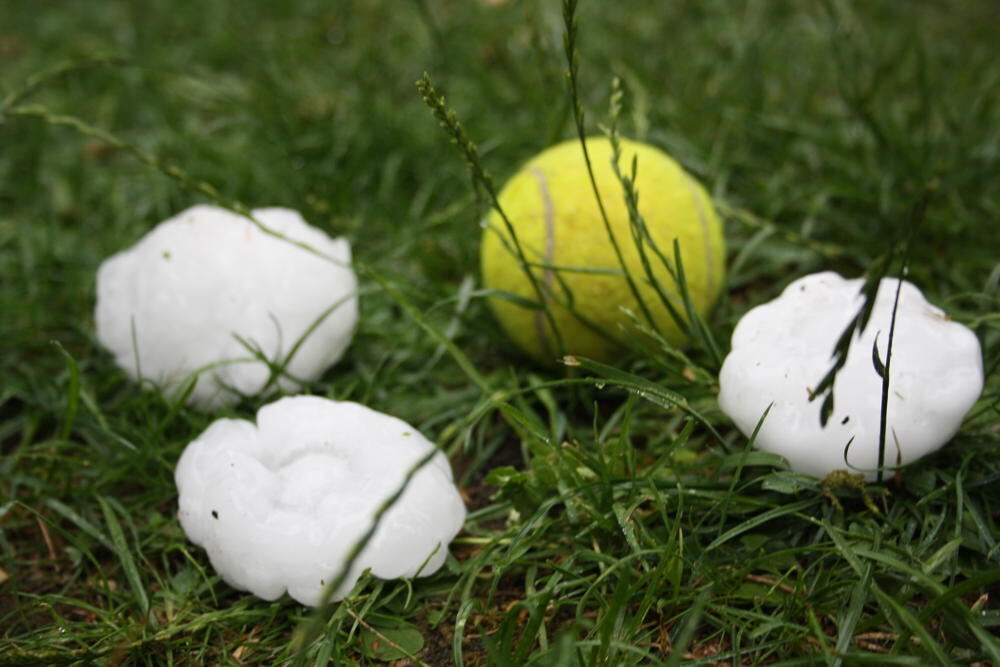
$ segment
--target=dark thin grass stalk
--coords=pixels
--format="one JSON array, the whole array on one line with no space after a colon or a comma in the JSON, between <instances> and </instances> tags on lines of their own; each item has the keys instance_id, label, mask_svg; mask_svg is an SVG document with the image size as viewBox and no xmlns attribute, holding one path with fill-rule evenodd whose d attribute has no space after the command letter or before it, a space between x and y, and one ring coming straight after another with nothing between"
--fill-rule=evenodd
<instances>
[{"instance_id":1,"label":"dark thin grass stalk","mask_svg":"<svg viewBox=\"0 0 1000 667\"><path fill-rule=\"evenodd\" d=\"M574 120L586 167L591 185L607 234L630 290L647 320L655 326L652 316L625 261L605 208L597 183L586 142L585 111L579 98L578 84L579 53L576 45L577 31L578 27L576 17L577 0L563 0L564 36L564 51L568 68L566 76Z\"/></svg>"},{"instance_id":2,"label":"dark thin grass stalk","mask_svg":"<svg viewBox=\"0 0 1000 667\"><path fill-rule=\"evenodd\" d=\"M846 59L851 52L839 42L840 22L838 8L831 0L825 0L822 4L827 15L831 41L836 44L833 61L839 89L848 104L880 147L883 154L905 163L906 172L927 184L912 208L903 232L896 235L903 238L904 262L911 242L925 217L930 195L936 184L933 180L928 181L923 169L926 160L915 160L908 149L909 143L903 140L893 141L888 132L871 109L871 102L877 91L874 80L864 91L859 89L852 65ZM838 341L833 353L834 362L831 369L821 381L810 399L825 395L820 411L820 423L825 426L834 409L833 382L843 365L855 331L863 331L867 324L881 278L886 275L891 266L898 243L892 243L888 253L869 271L863 291L865 301L858 315L849 324ZM927 114L929 100L923 87L921 101ZM926 73L921 53L920 79ZM880 461L884 455L884 437L880 444ZM907 44L906 48L918 48L917 44ZM922 125L926 133L927 122ZM878 476L881 481L881 465Z\"/></svg>"},{"instance_id":3,"label":"dark thin grass stalk","mask_svg":"<svg viewBox=\"0 0 1000 667\"><path fill-rule=\"evenodd\" d=\"M820 412L820 424L825 426L834 410L834 381L846 362L855 334L863 332L868 323L874 308L876 296L882 279L888 274L901 247L904 267L909 256L909 249L918 229L925 218L928 205L934 187L931 183L924 190L911 209L904 230L902 243L892 242L889 251L876 261L866 276L861 290L864 300L856 315L850 321L837 340L832 354L833 360L831 368L810 393L810 401L823 397Z\"/></svg>"},{"instance_id":4,"label":"dark thin grass stalk","mask_svg":"<svg viewBox=\"0 0 1000 667\"><path fill-rule=\"evenodd\" d=\"M881 378L880 417L879 442L877 482L882 484L885 462L885 455L888 421L888 407L890 386L892 349L894 340L897 313L903 278L906 274L906 268L904 264L902 275L897 282L892 311L885 360L881 361L879 356L877 335L873 344L872 357L876 372Z\"/></svg>"},{"instance_id":5,"label":"dark thin grass stalk","mask_svg":"<svg viewBox=\"0 0 1000 667\"><path fill-rule=\"evenodd\" d=\"M864 297L864 302L857 313L848 324L836 342L833 352L833 363L830 369L810 394L810 401L824 396L820 411L820 424L825 426L834 410L834 381L845 364L855 334L864 330L875 304L875 299L881 279L887 274L894 252L890 249L890 253L877 262L866 276L861 292Z\"/></svg>"}]
</instances>

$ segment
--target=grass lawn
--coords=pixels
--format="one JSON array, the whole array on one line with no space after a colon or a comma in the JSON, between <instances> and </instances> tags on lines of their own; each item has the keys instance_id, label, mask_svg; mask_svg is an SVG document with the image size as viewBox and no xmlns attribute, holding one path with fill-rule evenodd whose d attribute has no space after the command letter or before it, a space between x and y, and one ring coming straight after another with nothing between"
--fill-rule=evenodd
<instances>
[{"instance_id":1,"label":"grass lawn","mask_svg":"<svg viewBox=\"0 0 1000 667\"><path fill-rule=\"evenodd\" d=\"M565 3L510 0L402 0L178 3L158 0L87 3L11 0L0 10L0 664L501 664L1000 664L1000 192L996 185L1000 144L1000 14L989 0L954 2L722 0L583 2L575 9L576 107L567 85ZM739 316L807 273L828 270L859 278L908 239L908 277L953 319L974 329L982 345L987 387L952 442L939 452L863 490L793 474L772 457L757 455L717 405L719 360L704 343L678 351L651 343L623 355L611 366L545 367L520 354L492 316L479 277L478 240L491 199L414 85L426 73L477 149L480 163L498 186L545 146L607 127L614 78L624 92L616 131L670 153L710 191L725 225L728 273L723 295L705 323L724 355ZM162 219L211 200L298 209L316 227L350 240L361 280L359 328L344 358L307 389L311 394L363 403L414 424L448 454L470 514L443 568L432 577L390 582L367 577L348 599L313 610L287 598L268 603L226 585L178 524L174 468L183 448L219 416L251 418L267 397L206 414L137 387L96 340L94 275L102 259L132 244Z\"/></svg>"}]
</instances>

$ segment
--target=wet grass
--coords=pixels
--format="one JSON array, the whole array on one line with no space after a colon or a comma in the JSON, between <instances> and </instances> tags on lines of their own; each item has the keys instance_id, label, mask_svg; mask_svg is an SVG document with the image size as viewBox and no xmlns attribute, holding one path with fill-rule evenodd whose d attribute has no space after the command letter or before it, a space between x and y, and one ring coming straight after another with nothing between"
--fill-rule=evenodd
<instances>
[{"instance_id":1,"label":"wet grass","mask_svg":"<svg viewBox=\"0 0 1000 667\"><path fill-rule=\"evenodd\" d=\"M830 269L858 277L905 236L915 202L931 192L910 257L910 278L954 319L975 329L983 345L988 387L952 444L885 483L867 487L878 512L852 487L826 494L819 481L792 474L757 452L717 409L711 355L695 347L684 358L651 346L609 367L542 369L518 354L477 294L479 225L490 204L414 86L426 71L478 148L481 164L500 183L541 147L577 134L565 74L561 3L371 0L345 10L323 2L194 4L107 2L101 6L15 1L0 8L0 344L0 661L6 664L280 664L299 656L315 664L400 660L431 664L913 664L1000 662L1000 507L995 489L1000 479L1000 270L996 174L1000 137L998 15L990 3L817 2L675 2L651 11L649 3L582 3L577 12L578 94L589 133L606 123L614 76L625 92L617 131L665 148L708 187L726 221L729 290L706 322L724 352L738 316L807 272ZM350 239L363 274L361 327L345 358L310 389L315 394L358 401L408 420L448 451L471 513L441 573L412 583L368 581L353 597L318 614L284 599L270 604L226 587L177 524L173 467L184 446L214 419L136 389L95 341L93 275L102 258L132 243L159 221L207 197L190 183L208 183L227 201L298 208L316 226ZM248 400L225 413L249 418L260 404ZM166 174L172 164L184 170L187 181Z\"/></svg>"}]
</instances>

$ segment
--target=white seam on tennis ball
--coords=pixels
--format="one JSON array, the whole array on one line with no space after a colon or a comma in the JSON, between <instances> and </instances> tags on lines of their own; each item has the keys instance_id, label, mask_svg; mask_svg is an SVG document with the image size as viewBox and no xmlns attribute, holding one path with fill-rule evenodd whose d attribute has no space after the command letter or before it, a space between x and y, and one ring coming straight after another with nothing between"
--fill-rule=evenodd
<instances>
[{"instance_id":1,"label":"white seam on tennis ball","mask_svg":"<svg viewBox=\"0 0 1000 667\"><path fill-rule=\"evenodd\" d=\"M543 170L534 167L531 171L537 182L544 211L545 234L544 261L546 265L552 265L554 258L554 243L555 207L548 188L546 176ZM544 312L540 310L535 313L534 319L536 331L545 351L552 353L553 348L549 340L545 329ZM542 300L541 307L546 308L546 295L551 289L554 278L551 268L544 268L542 276L542 282L545 293L541 295Z\"/></svg>"},{"instance_id":2,"label":"white seam on tennis ball","mask_svg":"<svg viewBox=\"0 0 1000 667\"><path fill-rule=\"evenodd\" d=\"M704 239L705 259L708 270L706 276L706 294L711 295L715 293L715 264L712 251L711 234L709 227L709 222L707 218L695 184L686 172L682 170L682 175L694 201L696 211L701 225L702 237Z\"/></svg>"}]
</instances>

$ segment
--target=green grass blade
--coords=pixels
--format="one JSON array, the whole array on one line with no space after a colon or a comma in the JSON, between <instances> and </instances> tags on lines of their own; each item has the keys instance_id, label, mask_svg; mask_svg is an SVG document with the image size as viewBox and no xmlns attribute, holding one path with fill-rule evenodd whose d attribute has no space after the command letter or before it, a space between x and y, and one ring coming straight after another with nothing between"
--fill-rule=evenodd
<instances>
[{"instance_id":1,"label":"green grass blade","mask_svg":"<svg viewBox=\"0 0 1000 667\"><path fill-rule=\"evenodd\" d=\"M862 618L866 603L872 594L871 590L872 580L872 565L868 563L863 566L863 571L852 589L847 605L838 619L838 634L835 649L837 654L842 656L850 650L857 627Z\"/></svg>"},{"instance_id":2,"label":"green grass blade","mask_svg":"<svg viewBox=\"0 0 1000 667\"><path fill-rule=\"evenodd\" d=\"M711 589L706 589L701 591L695 599L692 605L684 615L681 625L676 636L672 641L670 657L665 663L666 667L674 667L681 664L685 654L694 637L710 597Z\"/></svg>"},{"instance_id":3,"label":"green grass blade","mask_svg":"<svg viewBox=\"0 0 1000 667\"><path fill-rule=\"evenodd\" d=\"M98 502L101 507L114 550L122 567L132 593L135 597L137 605L144 618L149 615L150 603L144 582L124 534L118 517L107 500L102 497L97 497Z\"/></svg>"},{"instance_id":4,"label":"green grass blade","mask_svg":"<svg viewBox=\"0 0 1000 667\"><path fill-rule=\"evenodd\" d=\"M78 408L80 393L80 374L77 362L57 340L51 343L57 348L65 360L69 378L66 390L67 401L63 421L59 434L59 440L66 440L71 433Z\"/></svg>"}]
</instances>

